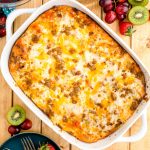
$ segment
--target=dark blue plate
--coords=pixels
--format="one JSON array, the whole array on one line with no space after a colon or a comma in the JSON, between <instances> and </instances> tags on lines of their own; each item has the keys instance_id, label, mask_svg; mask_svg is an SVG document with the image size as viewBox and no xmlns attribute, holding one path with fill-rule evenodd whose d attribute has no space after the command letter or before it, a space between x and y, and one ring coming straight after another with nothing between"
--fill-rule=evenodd
<instances>
[{"instance_id":1,"label":"dark blue plate","mask_svg":"<svg viewBox=\"0 0 150 150\"><path fill-rule=\"evenodd\" d=\"M21 144L21 139L26 137L30 137L34 144L36 149L39 149L37 148L41 145L40 144L44 143L48 143L52 145L56 150L60 150L60 149L57 145L57 144L47 137L40 134L34 133L21 133L19 134L14 136L9 139L2 145L1 144L0 150L24 150L23 147L22 142Z\"/></svg>"}]
</instances>

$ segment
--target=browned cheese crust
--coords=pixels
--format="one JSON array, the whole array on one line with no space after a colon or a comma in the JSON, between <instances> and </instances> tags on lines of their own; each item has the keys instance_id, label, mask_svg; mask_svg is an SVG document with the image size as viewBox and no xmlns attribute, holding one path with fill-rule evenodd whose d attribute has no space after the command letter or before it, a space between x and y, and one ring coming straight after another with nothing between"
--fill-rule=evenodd
<instances>
[{"instance_id":1,"label":"browned cheese crust","mask_svg":"<svg viewBox=\"0 0 150 150\"><path fill-rule=\"evenodd\" d=\"M127 52L124 51L117 42L104 31L100 26L84 13L68 6L58 6L50 9L41 15L33 22L16 42L13 46L9 61L9 69L16 83L29 98L43 111L47 114L52 122L78 139L82 141L90 143L95 142L108 136L115 131L130 118L145 95L145 85L144 76L140 68Z\"/></svg>"}]
</instances>

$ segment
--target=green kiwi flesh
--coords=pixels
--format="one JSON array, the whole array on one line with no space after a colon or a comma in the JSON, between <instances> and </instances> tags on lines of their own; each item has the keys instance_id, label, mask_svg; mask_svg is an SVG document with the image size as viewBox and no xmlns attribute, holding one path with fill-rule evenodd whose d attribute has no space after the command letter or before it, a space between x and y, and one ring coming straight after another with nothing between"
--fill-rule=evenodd
<instances>
[{"instance_id":1,"label":"green kiwi flesh","mask_svg":"<svg viewBox=\"0 0 150 150\"><path fill-rule=\"evenodd\" d=\"M146 23L149 19L149 13L148 9L142 6L136 6L134 7L129 11L128 18L130 22L136 25L140 25Z\"/></svg>"},{"instance_id":2,"label":"green kiwi flesh","mask_svg":"<svg viewBox=\"0 0 150 150\"><path fill-rule=\"evenodd\" d=\"M17 126L24 122L24 121L26 118L26 113L24 109L20 106L18 105L16 105L10 109L7 114L7 118L8 122L12 125Z\"/></svg>"},{"instance_id":3,"label":"green kiwi flesh","mask_svg":"<svg viewBox=\"0 0 150 150\"><path fill-rule=\"evenodd\" d=\"M134 6L146 6L148 4L149 0L128 0L129 3Z\"/></svg>"}]
</instances>

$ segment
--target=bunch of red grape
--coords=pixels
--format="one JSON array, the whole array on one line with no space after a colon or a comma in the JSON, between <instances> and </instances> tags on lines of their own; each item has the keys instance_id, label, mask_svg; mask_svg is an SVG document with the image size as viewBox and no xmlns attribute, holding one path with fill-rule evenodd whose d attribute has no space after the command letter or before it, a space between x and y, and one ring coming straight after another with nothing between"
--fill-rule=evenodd
<instances>
[{"instance_id":1,"label":"bunch of red grape","mask_svg":"<svg viewBox=\"0 0 150 150\"><path fill-rule=\"evenodd\" d=\"M0 6L0 38L5 36L6 34L6 27L5 29L6 24L6 20L8 15L14 10L14 8L6 7L1 8ZM11 2L16 2L13 0L0 0L0 3L6 3ZM1 4L0 5L1 7Z\"/></svg>"},{"instance_id":2,"label":"bunch of red grape","mask_svg":"<svg viewBox=\"0 0 150 150\"><path fill-rule=\"evenodd\" d=\"M28 119L26 119L22 124L17 126L11 125L8 127L8 131L11 135L12 136L19 133L21 130L22 129L23 130L27 130L31 128L32 126L32 121Z\"/></svg>"},{"instance_id":3,"label":"bunch of red grape","mask_svg":"<svg viewBox=\"0 0 150 150\"><path fill-rule=\"evenodd\" d=\"M105 21L109 24L113 23L117 18L120 21L124 20L126 17L129 10L131 6L128 2L127 0L100 0L99 3L100 5L103 9L106 14L105 19Z\"/></svg>"},{"instance_id":4,"label":"bunch of red grape","mask_svg":"<svg viewBox=\"0 0 150 150\"><path fill-rule=\"evenodd\" d=\"M6 24L6 16L2 11L0 8L0 37L2 37L6 35L5 22Z\"/></svg>"}]
</instances>

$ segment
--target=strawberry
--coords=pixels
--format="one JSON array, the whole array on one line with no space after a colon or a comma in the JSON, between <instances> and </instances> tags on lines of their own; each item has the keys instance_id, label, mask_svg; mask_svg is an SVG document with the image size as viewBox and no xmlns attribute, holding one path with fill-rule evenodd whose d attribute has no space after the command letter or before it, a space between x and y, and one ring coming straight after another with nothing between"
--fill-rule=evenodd
<instances>
[{"instance_id":1,"label":"strawberry","mask_svg":"<svg viewBox=\"0 0 150 150\"><path fill-rule=\"evenodd\" d=\"M129 22L120 22L119 24L119 28L120 32L122 35L130 36L133 35L131 34L135 32L133 29L133 24Z\"/></svg>"},{"instance_id":2,"label":"strawberry","mask_svg":"<svg viewBox=\"0 0 150 150\"><path fill-rule=\"evenodd\" d=\"M55 148L50 144L45 144L41 146L38 150L55 150Z\"/></svg>"},{"instance_id":3,"label":"strawberry","mask_svg":"<svg viewBox=\"0 0 150 150\"><path fill-rule=\"evenodd\" d=\"M118 2L122 3L126 1L127 0L118 0Z\"/></svg>"}]
</instances>

